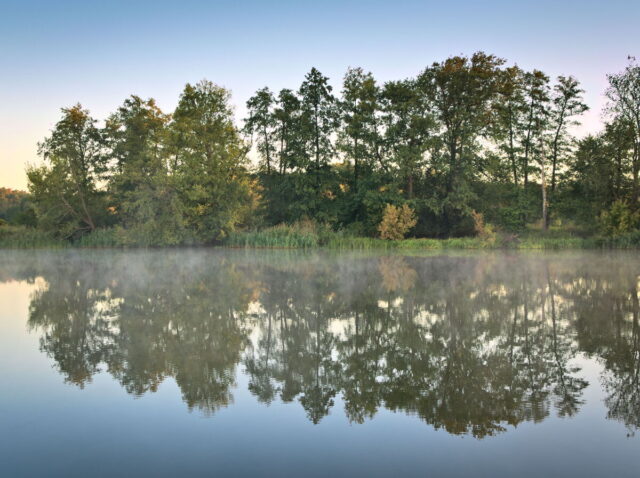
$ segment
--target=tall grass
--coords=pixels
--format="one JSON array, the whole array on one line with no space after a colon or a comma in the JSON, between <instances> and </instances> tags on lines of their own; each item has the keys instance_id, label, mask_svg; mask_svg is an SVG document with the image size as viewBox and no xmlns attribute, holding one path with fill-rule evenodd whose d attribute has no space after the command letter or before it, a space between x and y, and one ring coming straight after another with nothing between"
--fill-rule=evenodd
<instances>
[{"instance_id":1,"label":"tall grass","mask_svg":"<svg viewBox=\"0 0 640 478\"><path fill-rule=\"evenodd\" d=\"M123 239L116 229L110 228L106 229L97 229L89 234L86 234L72 242L74 246L82 248L96 248L119 247L124 246Z\"/></svg>"},{"instance_id":2,"label":"tall grass","mask_svg":"<svg viewBox=\"0 0 640 478\"><path fill-rule=\"evenodd\" d=\"M628 233L621 235L613 237L599 238L595 240L599 247L614 249L633 249L640 248L640 231L633 231Z\"/></svg>"},{"instance_id":3,"label":"tall grass","mask_svg":"<svg viewBox=\"0 0 640 478\"><path fill-rule=\"evenodd\" d=\"M0 248L11 249L53 248L62 248L70 246L68 242L54 237L49 233L33 228L21 226L14 226L4 225L0 227Z\"/></svg>"},{"instance_id":4,"label":"tall grass","mask_svg":"<svg viewBox=\"0 0 640 478\"><path fill-rule=\"evenodd\" d=\"M330 228L307 221L290 225L284 224L256 231L240 232L233 233L224 241L224 245L230 247L261 248L313 248L322 247L330 249L360 250L379 249L385 250L396 249L419 249L428 250L451 249L483 249L492 247L493 243L483 238L419 239L409 239L396 241L373 238L352 236L342 231L332 231Z\"/></svg>"},{"instance_id":5,"label":"tall grass","mask_svg":"<svg viewBox=\"0 0 640 478\"><path fill-rule=\"evenodd\" d=\"M317 231L313 228L296 225L284 225L284 224L257 231L232 233L224 242L225 245L232 247L285 248L311 248L320 246L320 237Z\"/></svg>"},{"instance_id":6,"label":"tall grass","mask_svg":"<svg viewBox=\"0 0 640 478\"><path fill-rule=\"evenodd\" d=\"M520 236L493 234L480 237L451 238L445 239L413 238L402 240L385 240L374 238L353 236L343 231L333 231L329 227L309 221L288 225L280 225L255 231L233 233L223 241L223 245L229 247L254 248L274 248L299 249L322 248L337 250L408 250L417 251L501 249L542 250L593 249L640 249L640 230L614 237L579 237L558 231L551 231L547 234L539 231L530 231ZM73 241L68 241L57 238L46 232L21 226L2 225L0 229L0 248L10 249L55 248L76 247L85 248L136 247L149 247L149 243L141 243L133 239L122 229L98 229ZM170 247L176 244L165 244ZM195 245L190 242L183 244Z\"/></svg>"},{"instance_id":7,"label":"tall grass","mask_svg":"<svg viewBox=\"0 0 640 478\"><path fill-rule=\"evenodd\" d=\"M324 246L333 249L356 249L363 250L372 249L395 250L418 250L465 249L483 249L490 248L489 243L477 238L464 238L434 239L424 238L399 240L395 241L372 238L342 236L336 233L336 236L331 238Z\"/></svg>"},{"instance_id":8,"label":"tall grass","mask_svg":"<svg viewBox=\"0 0 640 478\"><path fill-rule=\"evenodd\" d=\"M640 248L640 231L614 238L592 237L580 237L555 231L548 234L540 232L526 233L520 237L512 235L491 234L483 237L470 237L439 239L415 238L393 241L374 238L352 236L340 231L336 232L324 228L317 230L309 226L281 225L257 231L233 233L223 244L232 247L261 248L313 248L320 247L339 250L430 250L434 251L451 249L464 250L498 249L540 250L595 249L629 249Z\"/></svg>"},{"instance_id":9,"label":"tall grass","mask_svg":"<svg viewBox=\"0 0 640 478\"><path fill-rule=\"evenodd\" d=\"M83 235L79 238L72 240L67 240L55 237L50 233L34 228L19 226L6 226L0 227L0 248L11 249L69 248L70 247L89 248L120 247L124 245L121 238L114 229L97 229L90 234Z\"/></svg>"},{"instance_id":10,"label":"tall grass","mask_svg":"<svg viewBox=\"0 0 640 478\"><path fill-rule=\"evenodd\" d=\"M539 237L524 237L516 243L514 248L518 249L535 250L550 250L573 249L593 249L600 248L598 241L592 238L569 237L559 238L549 237L551 238Z\"/></svg>"}]
</instances>

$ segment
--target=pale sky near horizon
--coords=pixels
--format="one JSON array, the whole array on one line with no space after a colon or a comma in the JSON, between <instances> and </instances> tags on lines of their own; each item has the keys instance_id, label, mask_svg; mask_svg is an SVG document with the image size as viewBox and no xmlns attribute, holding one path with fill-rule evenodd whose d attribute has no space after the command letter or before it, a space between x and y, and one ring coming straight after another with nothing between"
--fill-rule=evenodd
<instances>
[{"instance_id":1,"label":"pale sky near horizon","mask_svg":"<svg viewBox=\"0 0 640 478\"><path fill-rule=\"evenodd\" d=\"M244 103L255 90L268 85L274 92L284 87L297 89L306 73L313 65L330 78L337 91L348 66L359 66L371 71L379 82L413 76L429 64L455 54L470 54L481 49L527 69L539 68L552 77L562 74L575 76L581 82L590 111L582 119L581 134L599 131L607 74L623 70L629 54L640 58L640 0L540 0L368 1L173 1L68 1L0 0L0 186L26 189L25 165L38 162L36 143L46 137L60 115L60 108L80 102L102 121L131 94L155 98L166 113L172 111L185 84L205 78L231 89L238 123L244 113Z\"/></svg>"}]
</instances>

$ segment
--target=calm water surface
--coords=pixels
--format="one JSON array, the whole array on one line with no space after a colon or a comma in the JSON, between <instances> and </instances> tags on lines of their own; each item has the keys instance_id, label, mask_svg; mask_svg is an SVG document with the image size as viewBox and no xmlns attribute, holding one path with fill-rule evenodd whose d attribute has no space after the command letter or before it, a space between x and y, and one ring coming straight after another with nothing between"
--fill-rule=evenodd
<instances>
[{"instance_id":1,"label":"calm water surface","mask_svg":"<svg viewBox=\"0 0 640 478\"><path fill-rule=\"evenodd\" d=\"M389 476L640 476L640 309L639 298L640 256L634 253L489 253L424 256L209 250L0 252L0 476Z\"/></svg>"}]
</instances>

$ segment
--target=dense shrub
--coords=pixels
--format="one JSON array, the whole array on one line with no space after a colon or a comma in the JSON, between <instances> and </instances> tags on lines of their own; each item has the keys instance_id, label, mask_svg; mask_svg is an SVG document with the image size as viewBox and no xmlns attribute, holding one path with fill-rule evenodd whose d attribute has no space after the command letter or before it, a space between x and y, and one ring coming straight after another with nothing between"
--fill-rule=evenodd
<instances>
[{"instance_id":1,"label":"dense shrub","mask_svg":"<svg viewBox=\"0 0 640 478\"><path fill-rule=\"evenodd\" d=\"M378 228L381 239L392 240L398 240L403 239L408 232L416 225L417 221L415 213L407 204L403 204L400 208L390 204L385 207L382 220Z\"/></svg>"},{"instance_id":2,"label":"dense shrub","mask_svg":"<svg viewBox=\"0 0 640 478\"><path fill-rule=\"evenodd\" d=\"M640 223L640 213L637 211L632 211L628 204L624 201L618 200L613 203L609 210L603 211L600 216L599 221L602 232L605 236L616 237L626 234L637 228Z\"/></svg>"}]
</instances>

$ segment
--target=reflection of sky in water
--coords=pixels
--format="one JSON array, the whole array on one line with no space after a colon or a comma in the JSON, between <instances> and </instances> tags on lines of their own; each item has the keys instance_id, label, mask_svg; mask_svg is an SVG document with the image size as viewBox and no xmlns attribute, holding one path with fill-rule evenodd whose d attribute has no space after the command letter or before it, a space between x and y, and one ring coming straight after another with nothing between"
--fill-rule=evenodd
<instances>
[{"instance_id":1,"label":"reflection of sky in water","mask_svg":"<svg viewBox=\"0 0 640 478\"><path fill-rule=\"evenodd\" d=\"M0 452L0 472L23 470L26 475L79 473L91 469L108 476L125 466L134 474L162 474L216 472L337 475L407 473L500 475L633 476L638 474L637 437L626 437L636 429L619 416L610 418L602 377L633 372L633 350L611 354L605 349L617 335L632 338L633 301L630 295L637 282L639 260L631 255L572 254L556 255L498 254L443 257L344 256L237 251L153 252L0 254ZM487 399L506 383L500 375L510 371L501 358L512 329L515 337L514 353L536 364L525 377L542 377L548 409L534 420L523 415L515 427L499 420L505 402L484 404L505 431L477 441L469 427L465 436L449 433L460 429L446 421L478 419L472 410L414 410L421 393L461 406L476 402L462 390L476 381L494 389ZM310 391L317 384L334 390L333 404L314 426L300 391L282 402L281 367L291 367L301 373L292 376ZM579 402L572 417L559 417L551 370L558 359L570 375L590 383L576 393ZM353 395L344 395L354 380L384 389L372 417L365 413L364 424L348 420L354 406ZM99 351L98 369L82 380L83 388L64 380L70 358L86 343ZM476 357L482 366L452 367L452 373L473 373L454 389L447 385L446 367ZM415 369L407 380L420 379L419 369L433 358L435 366L416 390L402 381L402 362ZM158 387L140 394L122 387L132 381L158 381ZM208 400L212 408L185 410L185 394ZM277 390L265 404L260 402L256 384ZM552 335L554 318L564 356L554 355ZM200 380L213 374L229 388L221 391ZM283 341L296 351L285 359L279 355ZM375 359L376 367L358 365L358 356ZM74 328L60 328L60 319L74 316ZM611 310L621 311L620 333L615 328ZM530 328L521 328L525 302ZM526 339L538 357L525 355ZM256 379L256 371L266 370L267 382ZM395 393L400 385L416 397ZM528 398L514 409L527 411ZM513 312L520 316L511 329ZM215 328L210 324L226 316Z\"/></svg>"}]
</instances>

